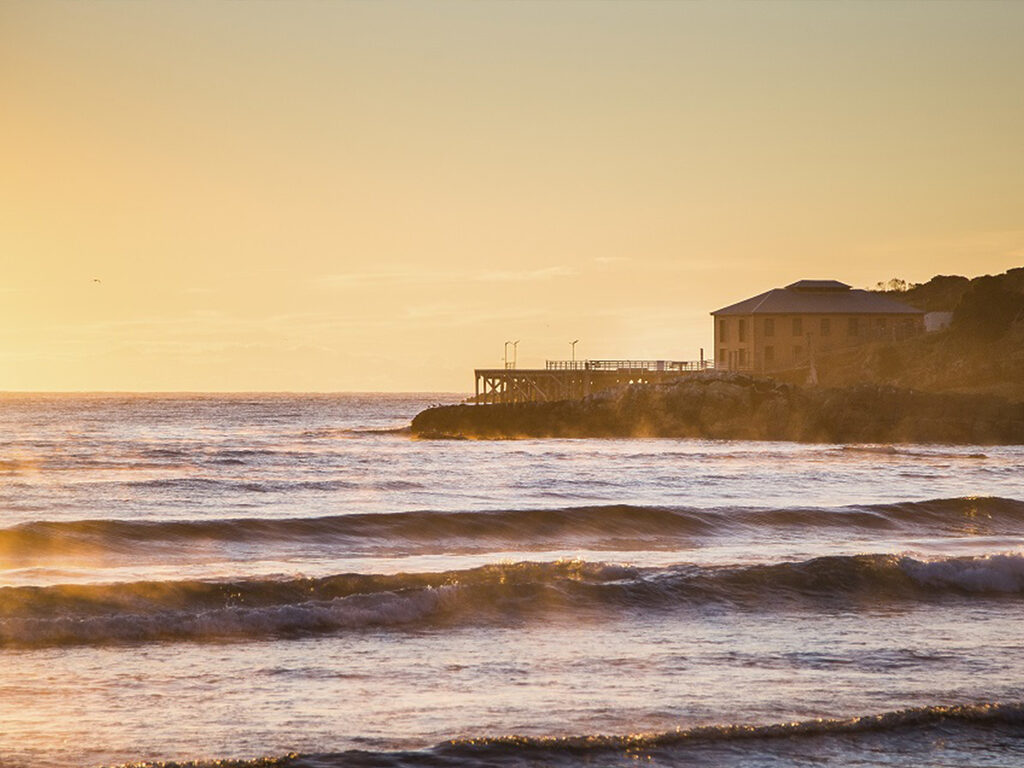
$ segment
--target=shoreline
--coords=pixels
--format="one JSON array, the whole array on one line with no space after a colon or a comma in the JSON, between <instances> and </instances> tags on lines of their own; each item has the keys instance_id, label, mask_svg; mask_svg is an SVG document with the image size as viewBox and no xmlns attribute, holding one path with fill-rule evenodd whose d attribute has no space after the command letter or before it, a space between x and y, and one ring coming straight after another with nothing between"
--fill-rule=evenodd
<instances>
[{"instance_id":1,"label":"shoreline","mask_svg":"<svg viewBox=\"0 0 1024 768\"><path fill-rule=\"evenodd\" d=\"M925 443L969 445L1024 444L1024 404L989 395L923 392L876 384L861 384L839 388L801 387L742 374L716 373L658 385L628 386L595 394L579 400L506 404L438 406L424 410L415 417L410 426L412 436L424 439L608 438L653 437L783 441L826 443Z\"/></svg>"}]
</instances>

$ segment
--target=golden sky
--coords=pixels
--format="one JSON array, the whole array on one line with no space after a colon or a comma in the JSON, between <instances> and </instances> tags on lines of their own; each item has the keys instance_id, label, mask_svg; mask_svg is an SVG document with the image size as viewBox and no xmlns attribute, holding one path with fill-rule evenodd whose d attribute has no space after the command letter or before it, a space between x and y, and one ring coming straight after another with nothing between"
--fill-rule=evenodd
<instances>
[{"instance_id":1,"label":"golden sky","mask_svg":"<svg viewBox=\"0 0 1024 768\"><path fill-rule=\"evenodd\" d=\"M578 337L577 357L694 359L712 341L709 311L800 278L835 278L862 288L895 276L922 282L936 273L978 275L1024 264L1024 3L314 2L0 2L0 390L119 390L468 391L473 367L500 366L504 341L518 339L520 368L567 356Z\"/></svg>"}]
</instances>

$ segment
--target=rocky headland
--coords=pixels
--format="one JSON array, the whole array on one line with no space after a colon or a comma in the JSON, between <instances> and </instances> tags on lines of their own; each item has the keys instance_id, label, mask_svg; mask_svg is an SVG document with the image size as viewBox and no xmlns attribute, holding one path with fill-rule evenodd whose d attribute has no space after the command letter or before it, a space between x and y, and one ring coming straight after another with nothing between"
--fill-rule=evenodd
<instances>
[{"instance_id":1,"label":"rocky headland","mask_svg":"<svg viewBox=\"0 0 1024 768\"><path fill-rule=\"evenodd\" d=\"M581 400L495 405L469 405L432 408L418 415L412 423L412 434L423 437L460 438L572 437L678 437L847 443L920 442L968 444L1024 444L1024 267L998 275L973 278L940 275L919 286L892 279L878 290L924 311L949 311L952 324L945 330L898 341L878 341L818 355L813 378L808 367L772 373L773 378L707 371L663 385L636 385L600 392ZM818 381L816 386L803 385L810 379Z\"/></svg>"},{"instance_id":2,"label":"rocky headland","mask_svg":"<svg viewBox=\"0 0 1024 768\"><path fill-rule=\"evenodd\" d=\"M664 385L635 385L598 393L581 400L509 404L441 406L419 413L412 422L413 435L424 438L467 438L500 439L539 437L579 438L592 437L674 437L843 443L879 443L1024 444L1024 405L995 395L924 392L881 384L860 384L844 387L803 387L740 374L706 372Z\"/></svg>"}]
</instances>

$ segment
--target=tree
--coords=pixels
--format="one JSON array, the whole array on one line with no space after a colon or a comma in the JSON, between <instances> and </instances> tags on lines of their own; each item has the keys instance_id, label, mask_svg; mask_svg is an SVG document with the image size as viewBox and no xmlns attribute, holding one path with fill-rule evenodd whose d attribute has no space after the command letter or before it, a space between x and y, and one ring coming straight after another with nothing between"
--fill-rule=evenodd
<instances>
[{"instance_id":1,"label":"tree","mask_svg":"<svg viewBox=\"0 0 1024 768\"><path fill-rule=\"evenodd\" d=\"M876 283L875 290L879 292L896 292L903 293L919 286L919 284L912 284L901 278L894 277L887 281L881 281Z\"/></svg>"},{"instance_id":2,"label":"tree","mask_svg":"<svg viewBox=\"0 0 1024 768\"><path fill-rule=\"evenodd\" d=\"M997 277L986 276L972 281L970 287L963 295L953 314L952 324L953 328L963 333L985 339L994 340L1002 337L1014 322L1024 320L1024 294L1007 289Z\"/></svg>"}]
</instances>

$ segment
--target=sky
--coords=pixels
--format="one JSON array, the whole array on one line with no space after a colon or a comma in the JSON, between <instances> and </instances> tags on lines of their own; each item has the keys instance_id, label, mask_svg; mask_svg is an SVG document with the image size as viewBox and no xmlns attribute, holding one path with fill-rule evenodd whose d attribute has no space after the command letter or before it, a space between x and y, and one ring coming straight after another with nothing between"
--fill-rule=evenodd
<instances>
[{"instance_id":1,"label":"sky","mask_svg":"<svg viewBox=\"0 0 1024 768\"><path fill-rule=\"evenodd\" d=\"M576 358L695 359L712 346L710 311L800 278L837 279L861 288L895 277L921 283L936 274L996 274L1024 262L1024 2L883 3L485 2L65 2L0 0L0 391L471 391L473 367L501 367L506 341L518 340L518 367L542 367L546 359L567 359L576 338Z\"/></svg>"}]
</instances>

